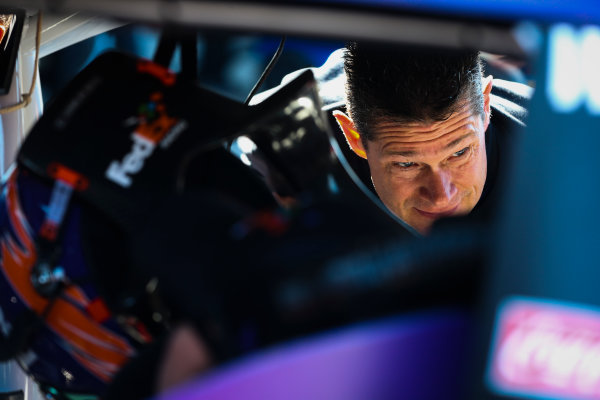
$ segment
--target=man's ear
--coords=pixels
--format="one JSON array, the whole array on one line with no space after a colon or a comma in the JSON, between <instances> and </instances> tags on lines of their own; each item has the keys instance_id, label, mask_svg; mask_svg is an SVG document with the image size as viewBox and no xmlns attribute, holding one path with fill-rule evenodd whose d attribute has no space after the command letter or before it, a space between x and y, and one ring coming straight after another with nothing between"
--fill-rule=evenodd
<instances>
[{"instance_id":1,"label":"man's ear","mask_svg":"<svg viewBox=\"0 0 600 400\"><path fill-rule=\"evenodd\" d=\"M483 89L484 111L484 130L487 130L490 120L490 108L491 92L493 85L493 77L490 75L485 78L483 78L482 83Z\"/></svg>"},{"instance_id":2,"label":"man's ear","mask_svg":"<svg viewBox=\"0 0 600 400\"><path fill-rule=\"evenodd\" d=\"M354 152L359 156L365 159L367 158L365 149L362 142L360 134L358 133L352 120L344 113L340 111L336 110L333 111L333 115L338 123L349 145Z\"/></svg>"}]
</instances>

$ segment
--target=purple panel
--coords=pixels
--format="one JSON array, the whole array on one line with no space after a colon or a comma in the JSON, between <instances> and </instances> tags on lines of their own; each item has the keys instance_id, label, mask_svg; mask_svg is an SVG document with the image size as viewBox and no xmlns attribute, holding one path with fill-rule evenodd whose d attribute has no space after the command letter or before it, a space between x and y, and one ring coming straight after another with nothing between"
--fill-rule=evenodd
<instances>
[{"instance_id":1,"label":"purple panel","mask_svg":"<svg viewBox=\"0 0 600 400\"><path fill-rule=\"evenodd\" d=\"M275 399L298 400L330 400L335 399L354 400L375 399L382 400L404 398L413 400L426 399L463 399L462 392L465 381L466 354L470 331L470 319L463 311L445 310L410 315L357 325L283 344L241 359L172 392L159 398L167 400L271 400Z\"/></svg>"}]
</instances>

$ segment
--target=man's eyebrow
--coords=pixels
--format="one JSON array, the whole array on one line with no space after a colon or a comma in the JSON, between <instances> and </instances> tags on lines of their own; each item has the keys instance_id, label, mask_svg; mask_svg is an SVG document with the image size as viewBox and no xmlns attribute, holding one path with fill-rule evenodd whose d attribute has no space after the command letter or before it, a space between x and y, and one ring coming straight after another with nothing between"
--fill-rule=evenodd
<instances>
[{"instance_id":1,"label":"man's eyebrow","mask_svg":"<svg viewBox=\"0 0 600 400\"><path fill-rule=\"evenodd\" d=\"M401 151L391 150L392 151L387 151L386 150L385 155L392 156L400 156L409 157L413 156L417 154L417 152L412 150Z\"/></svg>"},{"instance_id":2,"label":"man's eyebrow","mask_svg":"<svg viewBox=\"0 0 600 400\"><path fill-rule=\"evenodd\" d=\"M418 152L413 150L391 150L389 151L385 151L385 156L399 156L410 157L414 156L418 154ZM444 147L445 150L449 149L455 146L464 140L477 134L472 131L452 141L445 146Z\"/></svg>"},{"instance_id":3,"label":"man's eyebrow","mask_svg":"<svg viewBox=\"0 0 600 400\"><path fill-rule=\"evenodd\" d=\"M476 133L472 131L452 141L445 146L445 149L449 149L455 146L465 139L476 134Z\"/></svg>"}]
</instances>

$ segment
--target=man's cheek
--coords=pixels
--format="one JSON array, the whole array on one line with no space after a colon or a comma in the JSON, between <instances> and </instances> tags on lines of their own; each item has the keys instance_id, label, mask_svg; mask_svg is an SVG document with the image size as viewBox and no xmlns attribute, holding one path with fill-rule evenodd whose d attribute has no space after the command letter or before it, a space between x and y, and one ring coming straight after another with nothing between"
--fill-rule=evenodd
<instances>
[{"instance_id":1,"label":"man's cheek","mask_svg":"<svg viewBox=\"0 0 600 400\"><path fill-rule=\"evenodd\" d=\"M418 194L416 190L412 190L410 186L401 184L393 186L394 188L388 197L390 198L388 208L392 208L396 215L402 218L409 218L413 213L415 204L418 203Z\"/></svg>"},{"instance_id":2,"label":"man's cheek","mask_svg":"<svg viewBox=\"0 0 600 400\"><path fill-rule=\"evenodd\" d=\"M482 178L485 174L485 170L482 171L482 167L481 163L476 160L476 161L454 171L453 176L453 181L456 186L465 188L470 187L478 186Z\"/></svg>"}]
</instances>

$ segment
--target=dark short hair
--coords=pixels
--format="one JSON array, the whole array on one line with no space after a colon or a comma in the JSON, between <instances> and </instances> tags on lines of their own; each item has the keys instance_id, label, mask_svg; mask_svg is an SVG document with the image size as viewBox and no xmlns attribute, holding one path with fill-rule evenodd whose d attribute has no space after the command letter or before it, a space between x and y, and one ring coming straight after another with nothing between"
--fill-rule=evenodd
<instances>
[{"instance_id":1,"label":"dark short hair","mask_svg":"<svg viewBox=\"0 0 600 400\"><path fill-rule=\"evenodd\" d=\"M481 85L482 69L479 53L475 51L458 51L422 50L411 48L385 47L351 42L346 45L344 66L347 78L346 95L347 110L357 129L361 134L364 144L374 139L373 127L379 122L392 120L402 122L428 122L444 120L465 103L461 100L470 100L474 112L478 115L484 115L482 89Z\"/></svg>"}]
</instances>

